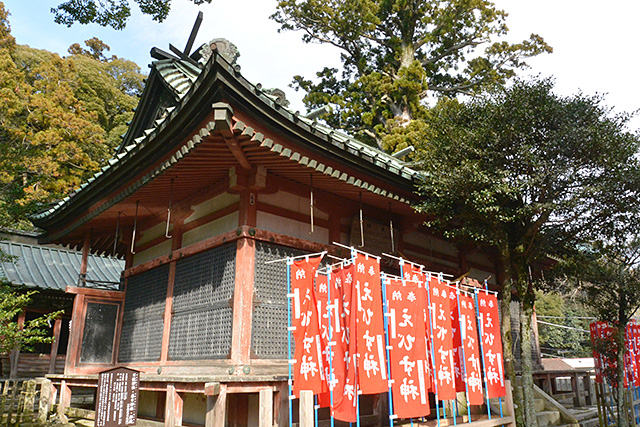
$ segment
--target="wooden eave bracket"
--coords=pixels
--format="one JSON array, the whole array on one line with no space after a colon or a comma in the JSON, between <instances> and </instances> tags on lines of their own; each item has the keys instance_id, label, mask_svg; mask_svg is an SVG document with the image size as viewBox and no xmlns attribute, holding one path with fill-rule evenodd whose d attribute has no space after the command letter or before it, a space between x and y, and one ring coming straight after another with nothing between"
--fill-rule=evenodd
<instances>
[{"instance_id":1,"label":"wooden eave bracket","mask_svg":"<svg viewBox=\"0 0 640 427\"><path fill-rule=\"evenodd\" d=\"M229 139L225 138L225 142L231 152L242 168L246 170L251 170L252 166L248 159L247 159L237 138Z\"/></svg>"},{"instance_id":2,"label":"wooden eave bracket","mask_svg":"<svg viewBox=\"0 0 640 427\"><path fill-rule=\"evenodd\" d=\"M248 189L252 191L257 192L266 188L267 169L263 166L258 166L256 171L252 173L248 170L244 169L237 171L235 167L229 168L229 189L233 191L242 191Z\"/></svg>"},{"instance_id":3,"label":"wooden eave bracket","mask_svg":"<svg viewBox=\"0 0 640 427\"><path fill-rule=\"evenodd\" d=\"M234 135L232 127L233 108L228 104L223 102L219 102L212 105L213 113L213 120L215 123L215 130L219 132L224 138L232 138Z\"/></svg>"},{"instance_id":4,"label":"wooden eave bracket","mask_svg":"<svg viewBox=\"0 0 640 427\"><path fill-rule=\"evenodd\" d=\"M215 396L220 394L220 383L218 382L208 382L210 383L205 383L205 387L204 387L206 396Z\"/></svg>"}]
</instances>

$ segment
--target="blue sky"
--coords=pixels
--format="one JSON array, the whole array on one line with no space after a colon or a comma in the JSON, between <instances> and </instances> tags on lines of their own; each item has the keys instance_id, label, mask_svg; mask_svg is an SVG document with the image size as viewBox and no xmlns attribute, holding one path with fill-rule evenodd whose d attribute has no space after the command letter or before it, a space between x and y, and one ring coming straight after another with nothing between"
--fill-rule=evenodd
<instances>
[{"instance_id":1,"label":"blue sky","mask_svg":"<svg viewBox=\"0 0 640 427\"><path fill-rule=\"evenodd\" d=\"M310 45L301 43L299 32L277 33L278 25L267 18L275 8L276 0L213 0L212 4L197 7L187 0L173 0L171 13L166 21L160 24L134 10L126 29L118 31L93 25L75 25L69 28L55 24L50 9L60 2L53 0L3 0L10 13L11 30L18 43L65 54L71 44L97 36L111 47L110 53L135 61L145 70L150 61L149 50L155 46L168 51L169 42L183 49L199 9L205 14L195 46L217 37L225 37L238 46L241 56L238 61L247 79L267 87L280 87L286 91L294 109L304 110L300 100L301 96L287 87L295 74L310 77L325 65L339 66L339 52L330 46ZM581 90L587 94L606 93L606 103L618 111L631 111L640 109L639 63L636 46L640 39L640 26L636 22L640 12L640 2L623 0L594 0L494 0L497 5L508 12L509 41L520 41L533 32L538 33L554 48L554 54L541 56L530 60L532 68L520 74L555 75L557 92L568 94ZM640 117L631 122L631 129L640 129Z\"/></svg>"}]
</instances>

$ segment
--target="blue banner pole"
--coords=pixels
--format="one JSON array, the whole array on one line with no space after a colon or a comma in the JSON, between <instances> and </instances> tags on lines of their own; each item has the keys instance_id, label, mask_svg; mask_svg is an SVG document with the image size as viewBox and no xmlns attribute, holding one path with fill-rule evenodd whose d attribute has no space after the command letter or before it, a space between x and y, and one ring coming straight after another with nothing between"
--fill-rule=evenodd
<instances>
[{"instance_id":1,"label":"blue banner pole","mask_svg":"<svg viewBox=\"0 0 640 427\"><path fill-rule=\"evenodd\" d=\"M460 329L462 359L462 364L465 386L465 393L467 404L468 422L471 422L471 415L469 397L468 378L466 370L465 340L466 334L466 325L461 317L460 295L460 291L461 290L457 289L456 296L458 308L458 321Z\"/></svg>"},{"instance_id":2,"label":"blue banner pole","mask_svg":"<svg viewBox=\"0 0 640 427\"><path fill-rule=\"evenodd\" d=\"M336 343L330 340L333 338L332 320L331 313L333 306L331 303L331 265L327 269L327 301L328 323L328 342L329 374L327 378L330 392L330 426L333 427L334 425L333 409L334 403L334 395L333 391L335 374L334 374L332 365L333 353L333 347Z\"/></svg>"},{"instance_id":3,"label":"blue banner pole","mask_svg":"<svg viewBox=\"0 0 640 427\"><path fill-rule=\"evenodd\" d=\"M383 272L381 276L383 300L383 306L385 314L383 317L384 323L385 336L387 365L388 381L389 422L391 427L394 427L394 420L392 394L392 383L390 363L390 353L389 330L388 322L389 310L389 302L387 297L386 284L386 276ZM401 277L402 275L402 265L401 267Z\"/></svg>"},{"instance_id":4,"label":"blue banner pole","mask_svg":"<svg viewBox=\"0 0 640 427\"><path fill-rule=\"evenodd\" d=\"M438 427L440 427L440 414L438 394L438 386L437 379L435 371L436 367L435 362L435 355L433 345L434 340L433 329L433 323L435 318L435 314L432 310L430 294L429 277L425 283L425 287L427 292L429 309L429 319L431 346L432 369L435 393L435 398L437 419L437 423ZM443 417L444 415L444 402L443 405Z\"/></svg>"},{"instance_id":5,"label":"blue banner pole","mask_svg":"<svg viewBox=\"0 0 640 427\"><path fill-rule=\"evenodd\" d=\"M474 295L475 299L476 307L476 312L479 329L479 337L480 349L483 371L486 367L483 348L483 331L482 318L479 311L478 298L478 291L476 290ZM486 374L486 372L483 372L485 386L486 398L487 410L489 421L491 418L491 413L490 402L488 394L488 384Z\"/></svg>"},{"instance_id":6,"label":"blue banner pole","mask_svg":"<svg viewBox=\"0 0 640 427\"><path fill-rule=\"evenodd\" d=\"M289 404L289 427L292 427L292 418L293 414L292 401L293 396L292 391L292 344L292 339L291 335L292 330L291 317L291 303L290 299L292 298L291 291L291 278L290 280L291 267L293 260L289 258L286 263L287 267L287 295L288 301L287 305L288 323L288 384L289 394L288 398Z\"/></svg>"}]
</instances>

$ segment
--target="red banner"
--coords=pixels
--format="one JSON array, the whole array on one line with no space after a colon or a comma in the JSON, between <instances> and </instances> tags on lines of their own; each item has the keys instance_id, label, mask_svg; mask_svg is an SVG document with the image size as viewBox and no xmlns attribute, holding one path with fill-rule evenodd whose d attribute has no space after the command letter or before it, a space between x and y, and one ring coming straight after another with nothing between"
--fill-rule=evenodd
<instances>
[{"instance_id":1,"label":"red banner","mask_svg":"<svg viewBox=\"0 0 640 427\"><path fill-rule=\"evenodd\" d=\"M635 351L637 371L636 372L636 386L640 388L640 324L634 322L632 327L633 331L633 336Z\"/></svg>"},{"instance_id":2,"label":"red banner","mask_svg":"<svg viewBox=\"0 0 640 427\"><path fill-rule=\"evenodd\" d=\"M600 335L598 326L598 322L592 322L590 325L590 332L592 348L592 353L594 361L594 366L596 379L596 383L602 384L603 372L602 359L597 349L597 345L598 339Z\"/></svg>"},{"instance_id":3,"label":"red banner","mask_svg":"<svg viewBox=\"0 0 640 427\"><path fill-rule=\"evenodd\" d=\"M403 264L403 275L406 282L410 282L417 283L418 287L418 296L425 302L421 303L426 334L425 335L425 354L427 378L427 384L426 386L428 391L435 391L432 389L433 383L433 372L432 368L433 358L432 360L430 332L431 330L427 291L427 276L421 269L421 268L412 264Z\"/></svg>"},{"instance_id":4,"label":"red banner","mask_svg":"<svg viewBox=\"0 0 640 427\"><path fill-rule=\"evenodd\" d=\"M448 286L444 283L440 283L437 278L431 278L429 282L430 308L430 318L433 331L432 341L435 361L434 372L437 396L439 400L451 400L456 398L454 378L453 347L453 341L451 331L451 322Z\"/></svg>"},{"instance_id":5,"label":"red banner","mask_svg":"<svg viewBox=\"0 0 640 427\"><path fill-rule=\"evenodd\" d=\"M459 296L460 314L460 329L462 342L464 346L463 350L467 389L467 396L470 404L475 405L483 405L482 379L480 359L474 298L461 292Z\"/></svg>"},{"instance_id":6,"label":"red banner","mask_svg":"<svg viewBox=\"0 0 640 427\"><path fill-rule=\"evenodd\" d=\"M632 384L636 387L640 387L640 363L638 363L640 349L638 348L637 343L638 338L637 335L638 332L635 320L631 320L627 325L625 340L625 345L626 349L625 356L625 364L628 380Z\"/></svg>"},{"instance_id":7,"label":"red banner","mask_svg":"<svg viewBox=\"0 0 640 427\"><path fill-rule=\"evenodd\" d=\"M488 398L502 397L506 395L504 383L503 351L499 321L498 304L497 298L495 294L481 291L477 293L479 314L478 319L480 326L482 341L483 359L485 366L485 375L487 383L487 392Z\"/></svg>"},{"instance_id":8,"label":"red banner","mask_svg":"<svg viewBox=\"0 0 640 427\"><path fill-rule=\"evenodd\" d=\"M357 317L353 311L353 299L354 265L352 264L335 271L332 277L340 291L341 305L340 315L344 326L339 340L342 350L342 357L340 357L337 348L334 354L334 358L336 378L339 382L334 389L334 404L332 412L333 417L343 422L356 422L357 416L357 387L356 340L350 338L354 337Z\"/></svg>"},{"instance_id":9,"label":"red banner","mask_svg":"<svg viewBox=\"0 0 640 427\"><path fill-rule=\"evenodd\" d=\"M310 390L317 394L321 393L324 388L324 373L322 355L322 344L320 336L319 321L313 286L315 273L322 257L318 257L296 260L290 265L292 318L293 336L296 344L293 362L293 395L298 396L300 390Z\"/></svg>"},{"instance_id":10,"label":"red banner","mask_svg":"<svg viewBox=\"0 0 640 427\"><path fill-rule=\"evenodd\" d=\"M464 367L463 368L464 361L462 349L462 339L460 327L460 319L458 310L457 289L449 288L449 298L452 330L453 344L453 353L455 385L456 392L465 392Z\"/></svg>"},{"instance_id":11,"label":"red banner","mask_svg":"<svg viewBox=\"0 0 640 427\"><path fill-rule=\"evenodd\" d=\"M393 412L399 418L409 418L426 416L430 414L430 409L428 395L428 377L425 341L426 332L424 318L424 288L419 288L417 283L409 282L388 278L386 284L386 290L388 305L388 324L390 352L390 366L392 379Z\"/></svg>"},{"instance_id":12,"label":"red banner","mask_svg":"<svg viewBox=\"0 0 640 427\"><path fill-rule=\"evenodd\" d=\"M363 394L377 394L388 390L386 366L384 326L383 319L379 259L375 257L357 253L355 257L355 270L354 274L356 297L357 328L356 336L358 359L358 384Z\"/></svg>"}]
</instances>

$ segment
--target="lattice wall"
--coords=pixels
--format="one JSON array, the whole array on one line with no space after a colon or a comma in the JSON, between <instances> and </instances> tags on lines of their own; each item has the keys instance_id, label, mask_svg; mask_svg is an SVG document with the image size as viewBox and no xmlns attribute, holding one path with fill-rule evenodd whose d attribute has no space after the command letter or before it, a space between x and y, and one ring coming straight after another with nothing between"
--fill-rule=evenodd
<instances>
[{"instance_id":1,"label":"lattice wall","mask_svg":"<svg viewBox=\"0 0 640 427\"><path fill-rule=\"evenodd\" d=\"M160 359L161 346L164 321L163 320L168 281L169 265L166 264L135 276L130 277L127 284L124 309L123 325L120 339L119 362L153 361Z\"/></svg>"},{"instance_id":2,"label":"lattice wall","mask_svg":"<svg viewBox=\"0 0 640 427\"><path fill-rule=\"evenodd\" d=\"M169 345L169 358L175 360L227 358L230 354L233 316L231 302L235 284L235 273L236 243L230 243L177 261L174 286L173 311Z\"/></svg>"},{"instance_id":3,"label":"lattice wall","mask_svg":"<svg viewBox=\"0 0 640 427\"><path fill-rule=\"evenodd\" d=\"M287 359L287 287L286 266L285 262L265 264L266 261L305 254L305 251L295 249L264 242L256 242L256 251L254 285L254 306L252 332L252 351L256 357L264 359Z\"/></svg>"}]
</instances>

